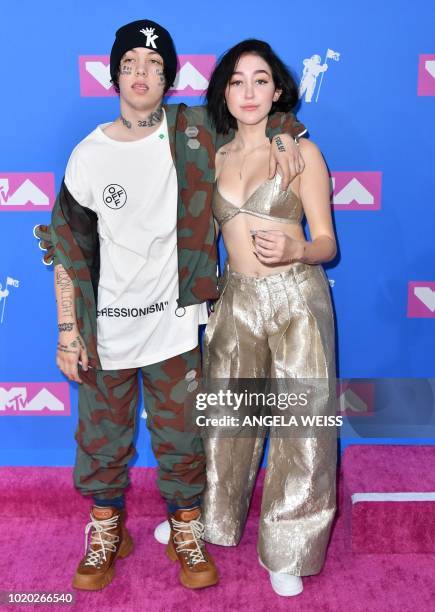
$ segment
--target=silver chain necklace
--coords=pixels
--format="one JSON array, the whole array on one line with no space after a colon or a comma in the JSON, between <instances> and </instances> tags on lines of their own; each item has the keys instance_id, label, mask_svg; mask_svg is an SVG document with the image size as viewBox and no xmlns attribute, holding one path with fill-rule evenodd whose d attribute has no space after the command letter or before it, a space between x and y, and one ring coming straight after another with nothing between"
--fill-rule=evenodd
<instances>
[{"instance_id":1,"label":"silver chain necklace","mask_svg":"<svg viewBox=\"0 0 435 612\"><path fill-rule=\"evenodd\" d=\"M242 162L239 169L238 173L239 175L239 179L242 180L243 179L242 172L246 158L250 155L255 151L267 145L271 145L267 139L267 142L257 146L252 149L247 153L242 156ZM229 151L225 151L226 156L227 155L235 153L235 151L227 150Z\"/></svg>"}]
</instances>

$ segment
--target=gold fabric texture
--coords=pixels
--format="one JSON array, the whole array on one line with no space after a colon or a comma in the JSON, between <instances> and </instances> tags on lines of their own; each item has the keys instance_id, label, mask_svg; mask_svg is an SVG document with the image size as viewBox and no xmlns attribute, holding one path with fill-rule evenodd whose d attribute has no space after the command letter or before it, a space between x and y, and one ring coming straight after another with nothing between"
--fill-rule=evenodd
<instances>
[{"instance_id":1,"label":"gold fabric texture","mask_svg":"<svg viewBox=\"0 0 435 612\"><path fill-rule=\"evenodd\" d=\"M251 277L226 269L221 296L209 321L204 338L204 376L206 380L244 378L301 379L310 380L315 389L310 406L310 414L336 417L334 327L329 285L322 266L294 263L286 272L261 277ZM322 568L336 506L336 456L337 440L335 427L325 427L321 436L275 436L272 427L258 533L258 553L265 566L271 570L298 575L317 574ZM209 542L228 546L237 545L242 535L264 444L263 437L204 438L207 461L207 486L203 501L203 517L206 528L205 537Z\"/></svg>"},{"instance_id":2,"label":"gold fabric texture","mask_svg":"<svg viewBox=\"0 0 435 612\"><path fill-rule=\"evenodd\" d=\"M262 218L287 223L297 224L301 222L303 215L303 209L301 201L296 194L292 191L290 187L285 191L280 190L281 180L281 176L277 173L274 178L264 181L244 203L242 206L236 206L225 198L220 192L217 183L215 186L215 192L212 204L213 213L218 222L221 226L238 214L249 214Z\"/></svg>"}]
</instances>

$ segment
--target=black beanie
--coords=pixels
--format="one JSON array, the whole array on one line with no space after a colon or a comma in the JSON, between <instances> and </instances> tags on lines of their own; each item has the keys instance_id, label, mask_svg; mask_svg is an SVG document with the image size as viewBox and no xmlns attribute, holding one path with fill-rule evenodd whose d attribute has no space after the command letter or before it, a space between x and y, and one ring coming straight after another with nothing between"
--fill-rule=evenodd
<instances>
[{"instance_id":1,"label":"black beanie","mask_svg":"<svg viewBox=\"0 0 435 612\"><path fill-rule=\"evenodd\" d=\"M176 77L177 63L177 58L174 43L168 31L158 24L150 20L139 20L123 26L117 30L115 41L112 48L110 56L110 72L112 81L118 82L118 71L121 58L128 51L137 47L144 47L155 51L160 54L164 61L164 71L167 89L172 85Z\"/></svg>"}]
</instances>

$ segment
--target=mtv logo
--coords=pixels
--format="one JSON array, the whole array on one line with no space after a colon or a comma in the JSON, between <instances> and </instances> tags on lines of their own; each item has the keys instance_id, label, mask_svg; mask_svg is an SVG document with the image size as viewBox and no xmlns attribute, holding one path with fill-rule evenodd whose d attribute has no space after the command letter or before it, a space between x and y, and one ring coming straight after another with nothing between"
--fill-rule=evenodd
<instances>
[{"instance_id":1,"label":"mtv logo","mask_svg":"<svg viewBox=\"0 0 435 612\"><path fill-rule=\"evenodd\" d=\"M20 173L16 172L10 173L0 172L0 211L51 211L55 198L55 189L54 174L49 172L41 173Z\"/></svg>"},{"instance_id":2,"label":"mtv logo","mask_svg":"<svg viewBox=\"0 0 435 612\"><path fill-rule=\"evenodd\" d=\"M431 281L412 281L408 283L408 305L407 316L410 318L435 318L435 282Z\"/></svg>"},{"instance_id":3,"label":"mtv logo","mask_svg":"<svg viewBox=\"0 0 435 612\"><path fill-rule=\"evenodd\" d=\"M0 416L70 416L70 411L69 387L68 383L0 383Z\"/></svg>"},{"instance_id":4,"label":"mtv logo","mask_svg":"<svg viewBox=\"0 0 435 612\"><path fill-rule=\"evenodd\" d=\"M435 96L435 54L424 54L419 56L418 79L418 88L417 90L418 96Z\"/></svg>"},{"instance_id":5,"label":"mtv logo","mask_svg":"<svg viewBox=\"0 0 435 612\"><path fill-rule=\"evenodd\" d=\"M378 210L381 208L381 195L382 173L377 171L371 172L332 172L331 176L332 190L333 194L332 199L333 206L335 210Z\"/></svg>"},{"instance_id":6,"label":"mtv logo","mask_svg":"<svg viewBox=\"0 0 435 612\"><path fill-rule=\"evenodd\" d=\"M79 56L80 93L81 97L111 97L117 95L110 81L110 63L109 56L92 55Z\"/></svg>"},{"instance_id":7,"label":"mtv logo","mask_svg":"<svg viewBox=\"0 0 435 612\"><path fill-rule=\"evenodd\" d=\"M215 55L178 55L179 68L174 85L168 92L171 96L201 96L207 88L210 76L215 64L216 59ZM110 63L109 56L93 55L79 56L80 91L81 97L109 97L117 95L110 81Z\"/></svg>"},{"instance_id":8,"label":"mtv logo","mask_svg":"<svg viewBox=\"0 0 435 612\"><path fill-rule=\"evenodd\" d=\"M369 416L373 414L374 406L374 387L373 383L367 382L356 382L353 380L346 380L342 379L337 382L337 395L339 411L341 415L350 416Z\"/></svg>"},{"instance_id":9,"label":"mtv logo","mask_svg":"<svg viewBox=\"0 0 435 612\"><path fill-rule=\"evenodd\" d=\"M172 96L201 96L207 89L210 77L216 62L216 55L178 55L179 69L173 86L168 93Z\"/></svg>"}]
</instances>

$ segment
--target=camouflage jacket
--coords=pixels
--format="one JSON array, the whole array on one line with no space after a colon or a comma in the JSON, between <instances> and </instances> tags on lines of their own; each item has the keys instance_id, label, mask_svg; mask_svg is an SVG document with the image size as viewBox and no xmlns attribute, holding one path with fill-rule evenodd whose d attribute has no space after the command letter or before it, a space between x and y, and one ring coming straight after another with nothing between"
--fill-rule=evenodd
<instances>
[{"instance_id":1,"label":"camouflage jacket","mask_svg":"<svg viewBox=\"0 0 435 612\"><path fill-rule=\"evenodd\" d=\"M215 177L215 151L234 137L234 132L224 136L217 134L210 121L205 107L188 107L183 104L165 106L171 152L176 168L178 183L177 224L177 239L179 282L179 297L178 304L182 307L218 298L217 279L217 252L215 230L211 209L211 203ZM75 308L78 327L87 348L90 366L101 370L97 349L97 330L96 311L100 264L97 216L94 212L78 204L63 182L53 209L50 226L36 226L35 233L47 251L43 262L62 264L72 280L75 292ZM267 130L268 137L285 132L298 137L307 130L290 114L277 113L269 119Z\"/></svg>"}]
</instances>

